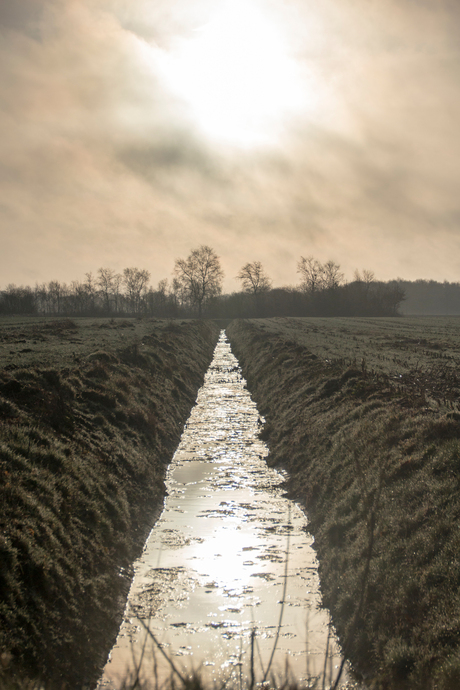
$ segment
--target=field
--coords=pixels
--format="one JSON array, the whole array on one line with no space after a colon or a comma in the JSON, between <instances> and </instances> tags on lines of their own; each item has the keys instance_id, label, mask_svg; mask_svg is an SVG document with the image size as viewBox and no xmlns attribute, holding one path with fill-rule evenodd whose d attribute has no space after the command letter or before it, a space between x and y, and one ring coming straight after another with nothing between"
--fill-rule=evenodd
<instances>
[{"instance_id":1,"label":"field","mask_svg":"<svg viewBox=\"0 0 460 690\"><path fill-rule=\"evenodd\" d=\"M289 470L289 493L306 507L318 554L323 602L331 611L343 648L370 687L451 690L460 687L460 610L458 594L460 583L460 417L457 410L460 392L457 379L460 338L460 321L455 318L347 319L288 319L234 320L227 329L234 353L239 359L250 390L266 420L263 435L270 447L269 462Z\"/></svg>"},{"instance_id":2,"label":"field","mask_svg":"<svg viewBox=\"0 0 460 690\"><path fill-rule=\"evenodd\" d=\"M164 493L163 477L211 359L219 330L215 323L144 320L75 320L8 319L0 322L0 527L0 688L12 674L37 676L57 687L80 688L97 679L117 632L130 579L131 568L162 505Z\"/></svg>"},{"instance_id":3,"label":"field","mask_svg":"<svg viewBox=\"0 0 460 690\"><path fill-rule=\"evenodd\" d=\"M460 677L460 388L457 377L460 354L460 318L431 317L390 319L272 319L232 321L226 331L266 423L262 432L270 447L269 463L288 469L290 495L306 507L319 558L323 602L331 611L343 648L371 689L458 690ZM212 355L219 328L214 322L116 319L4 319L0 324L0 591L0 688L6 674L37 674L59 687L77 688L97 677L117 630L132 565L164 499L163 477Z\"/></svg>"},{"instance_id":4,"label":"field","mask_svg":"<svg viewBox=\"0 0 460 690\"><path fill-rule=\"evenodd\" d=\"M454 365L460 364L460 317L355 318L307 318L265 319L259 322L268 333L278 333L308 347L310 351L324 359L341 359L360 363L363 358L368 359L371 368L389 374L406 373L421 363L432 366L439 364L439 359Z\"/></svg>"},{"instance_id":5,"label":"field","mask_svg":"<svg viewBox=\"0 0 460 690\"><path fill-rule=\"evenodd\" d=\"M371 375L386 378L394 384L413 391L415 395L426 395L428 402L437 406L444 403L455 408L460 400L460 382L458 378L460 361L460 317L446 317L362 318L290 318L282 320L282 334L285 339L295 341L326 362L357 367ZM259 323L267 335L280 334L280 319L265 319Z\"/></svg>"},{"instance_id":6,"label":"field","mask_svg":"<svg viewBox=\"0 0 460 690\"><path fill-rule=\"evenodd\" d=\"M0 361L3 369L12 370L29 366L48 367L65 367L79 362L101 350L117 351L136 342L142 347L142 339L154 330L157 335L172 324L171 320L121 319L106 319L84 318L75 319L35 317L3 317L0 321Z\"/></svg>"}]
</instances>

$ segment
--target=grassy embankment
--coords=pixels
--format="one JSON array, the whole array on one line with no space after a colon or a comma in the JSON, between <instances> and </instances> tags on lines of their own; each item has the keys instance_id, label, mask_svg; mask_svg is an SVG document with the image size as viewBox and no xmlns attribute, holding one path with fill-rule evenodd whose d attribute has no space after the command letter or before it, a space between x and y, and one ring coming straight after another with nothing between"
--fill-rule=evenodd
<instances>
[{"instance_id":1,"label":"grassy embankment","mask_svg":"<svg viewBox=\"0 0 460 690\"><path fill-rule=\"evenodd\" d=\"M452 690L460 688L460 430L458 365L460 358L460 320L434 319L280 319L234 321L227 329L234 353L239 359L250 390L267 422L263 434L270 447L269 462L290 471L289 492L306 506L318 553L323 601L330 610L344 650L371 687Z\"/></svg>"},{"instance_id":2,"label":"grassy embankment","mask_svg":"<svg viewBox=\"0 0 460 690\"><path fill-rule=\"evenodd\" d=\"M140 550L165 497L163 477L208 366L218 335L218 327L210 322L183 322L120 320L5 320L0 323L0 525L0 687L12 673L38 675L57 687L81 688L84 682L96 679L117 632L130 579L130 566Z\"/></svg>"}]
</instances>

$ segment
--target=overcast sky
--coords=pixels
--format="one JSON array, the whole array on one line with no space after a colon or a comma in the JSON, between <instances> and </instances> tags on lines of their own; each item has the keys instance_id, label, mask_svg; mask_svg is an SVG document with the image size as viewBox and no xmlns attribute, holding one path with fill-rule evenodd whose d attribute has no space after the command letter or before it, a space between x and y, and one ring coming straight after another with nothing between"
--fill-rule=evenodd
<instances>
[{"instance_id":1,"label":"overcast sky","mask_svg":"<svg viewBox=\"0 0 460 690\"><path fill-rule=\"evenodd\" d=\"M139 0L0 0L0 285L82 280L86 272L105 267L121 270L128 265L150 270L154 287L162 278L170 278L175 260L201 244L210 244L221 258L227 292L238 289L236 273L248 261L260 260L276 285L295 285L299 280L296 268L301 255L336 261L350 280L356 268L373 270L377 277L460 281L460 2L454 0Z\"/></svg>"}]
</instances>

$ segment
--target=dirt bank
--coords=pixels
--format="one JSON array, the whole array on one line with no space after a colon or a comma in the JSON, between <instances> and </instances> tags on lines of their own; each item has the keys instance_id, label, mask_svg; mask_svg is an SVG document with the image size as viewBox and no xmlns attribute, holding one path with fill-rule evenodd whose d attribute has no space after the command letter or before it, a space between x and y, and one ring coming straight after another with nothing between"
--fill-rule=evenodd
<instances>
[{"instance_id":1,"label":"dirt bank","mask_svg":"<svg viewBox=\"0 0 460 690\"><path fill-rule=\"evenodd\" d=\"M211 322L177 322L142 320L8 320L0 323L0 489L1 504L0 569L0 686L2 673L39 674L55 687L79 688L97 677L116 634L130 578L130 565L138 555L164 499L163 472L171 458L210 361L220 330Z\"/></svg>"},{"instance_id":2,"label":"dirt bank","mask_svg":"<svg viewBox=\"0 0 460 690\"><path fill-rule=\"evenodd\" d=\"M448 689L460 688L460 612L458 590L460 583L460 415L413 391L396 385L390 376L368 370L365 363L349 367L345 357L320 356L308 349L308 332L314 332L313 320L297 320L297 326L284 319L233 321L227 329L233 351L239 360L251 392L267 422L262 432L270 447L269 463L286 468L290 472L289 491L306 506L316 543L324 604L329 608L346 654L373 688Z\"/></svg>"}]
</instances>

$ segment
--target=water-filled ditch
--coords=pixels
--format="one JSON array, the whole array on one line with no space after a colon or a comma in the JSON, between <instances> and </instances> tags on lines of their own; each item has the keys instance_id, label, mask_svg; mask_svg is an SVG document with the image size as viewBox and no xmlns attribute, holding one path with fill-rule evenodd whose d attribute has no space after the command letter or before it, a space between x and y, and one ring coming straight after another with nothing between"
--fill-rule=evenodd
<instances>
[{"instance_id":1,"label":"water-filled ditch","mask_svg":"<svg viewBox=\"0 0 460 690\"><path fill-rule=\"evenodd\" d=\"M163 513L150 534L141 557L137 562L123 623L98 687L120 688L128 673L150 679L154 688L173 673L172 664L182 674L198 669L210 681L234 680L235 684L248 681L254 668L257 682L264 680L275 645L276 651L269 671L282 678L287 672L300 683L320 675L326 666L329 682L340 662L337 646L330 632L328 612L320 608L317 563L305 516L298 506L283 496L283 476L266 465L267 446L258 438L262 420L244 384L238 364L222 332L211 364L167 474L167 496Z\"/></svg>"}]
</instances>

